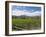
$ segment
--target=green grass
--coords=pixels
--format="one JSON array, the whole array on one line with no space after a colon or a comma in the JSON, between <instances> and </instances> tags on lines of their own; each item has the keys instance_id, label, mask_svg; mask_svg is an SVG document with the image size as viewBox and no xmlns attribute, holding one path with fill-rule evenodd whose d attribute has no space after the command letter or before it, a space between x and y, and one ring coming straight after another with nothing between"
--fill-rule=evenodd
<instances>
[{"instance_id":1,"label":"green grass","mask_svg":"<svg viewBox=\"0 0 46 37\"><path fill-rule=\"evenodd\" d=\"M32 28L36 29L34 28L38 29L36 28L40 27L41 23L40 17L39 19L34 18L36 19L32 18L24 19L17 18L13 18L12 21L12 25L15 26L16 26L23 29L27 30L31 30ZM15 29L14 29L12 30L17 30Z\"/></svg>"},{"instance_id":2,"label":"green grass","mask_svg":"<svg viewBox=\"0 0 46 37\"><path fill-rule=\"evenodd\" d=\"M40 24L40 19L13 19L12 22L14 24Z\"/></svg>"}]
</instances>

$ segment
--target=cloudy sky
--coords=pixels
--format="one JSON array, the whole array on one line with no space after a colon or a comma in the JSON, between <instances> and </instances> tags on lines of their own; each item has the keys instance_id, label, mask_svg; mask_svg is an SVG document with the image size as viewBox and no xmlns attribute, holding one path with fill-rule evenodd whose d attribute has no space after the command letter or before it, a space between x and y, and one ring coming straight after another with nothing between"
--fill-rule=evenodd
<instances>
[{"instance_id":1,"label":"cloudy sky","mask_svg":"<svg viewBox=\"0 0 46 37\"><path fill-rule=\"evenodd\" d=\"M33 16L37 16L41 15L41 7L37 7L31 6L19 6L13 5L12 8L12 15L18 16L22 15Z\"/></svg>"}]
</instances>

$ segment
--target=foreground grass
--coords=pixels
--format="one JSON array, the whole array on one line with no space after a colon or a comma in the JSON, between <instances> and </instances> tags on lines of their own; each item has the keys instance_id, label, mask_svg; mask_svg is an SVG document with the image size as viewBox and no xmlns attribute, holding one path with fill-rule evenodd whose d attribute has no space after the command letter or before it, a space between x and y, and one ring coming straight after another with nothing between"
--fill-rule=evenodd
<instances>
[{"instance_id":1,"label":"foreground grass","mask_svg":"<svg viewBox=\"0 0 46 37\"><path fill-rule=\"evenodd\" d=\"M23 29L27 30L36 29L40 28L41 22L41 20L39 19L31 19L33 18L25 19L20 19L16 18L18 19L13 18L12 20L12 24L13 26L17 26L17 27L22 29L23 31ZM13 28L13 30L17 30L15 29Z\"/></svg>"}]
</instances>

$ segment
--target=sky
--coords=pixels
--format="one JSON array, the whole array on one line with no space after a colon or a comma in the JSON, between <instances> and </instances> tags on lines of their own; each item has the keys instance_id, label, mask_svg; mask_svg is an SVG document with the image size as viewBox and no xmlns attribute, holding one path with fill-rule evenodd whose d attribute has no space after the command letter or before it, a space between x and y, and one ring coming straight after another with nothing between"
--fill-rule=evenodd
<instances>
[{"instance_id":1,"label":"sky","mask_svg":"<svg viewBox=\"0 0 46 37\"><path fill-rule=\"evenodd\" d=\"M37 16L41 15L41 7L29 6L19 6L13 5L12 8L12 15L17 16L23 15L32 16Z\"/></svg>"}]
</instances>

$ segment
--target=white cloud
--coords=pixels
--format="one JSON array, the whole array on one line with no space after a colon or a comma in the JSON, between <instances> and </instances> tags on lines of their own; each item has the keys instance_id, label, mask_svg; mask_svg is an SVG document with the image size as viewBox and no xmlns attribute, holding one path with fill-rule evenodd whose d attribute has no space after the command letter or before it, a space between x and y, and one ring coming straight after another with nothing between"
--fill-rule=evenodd
<instances>
[{"instance_id":1,"label":"white cloud","mask_svg":"<svg viewBox=\"0 0 46 37\"><path fill-rule=\"evenodd\" d=\"M24 11L17 10L19 11L16 10L12 12L12 15L17 16L23 15L32 16L37 16L41 15L41 12L39 12L41 11L31 12L26 11L28 12Z\"/></svg>"}]
</instances>

